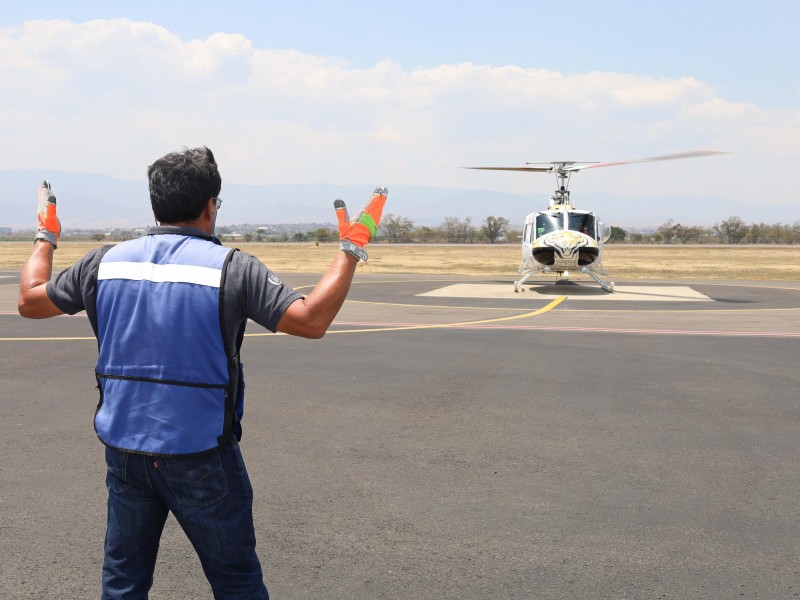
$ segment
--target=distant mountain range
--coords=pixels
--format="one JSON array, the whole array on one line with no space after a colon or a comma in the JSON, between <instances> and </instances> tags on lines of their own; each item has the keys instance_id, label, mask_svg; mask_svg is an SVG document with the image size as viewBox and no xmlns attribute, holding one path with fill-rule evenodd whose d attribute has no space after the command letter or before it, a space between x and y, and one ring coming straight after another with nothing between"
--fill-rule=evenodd
<instances>
[{"instance_id":1,"label":"distant mountain range","mask_svg":"<svg viewBox=\"0 0 800 600\"><path fill-rule=\"evenodd\" d=\"M34 227L38 185L44 179L49 179L59 200L59 215L65 228L90 229L143 227L153 223L146 180L136 182L116 179L103 175L60 172L33 169L0 171L0 226L21 229ZM738 216L747 223L790 224L800 221L800 203L763 205L741 202L714 197L692 197L684 196L627 198L608 194L574 192L573 199L578 208L592 210L606 223L622 227L641 228L658 226L670 220L686 225L710 226L732 216ZM340 197L346 201L351 212L357 211L369 197L371 185L296 184L292 185L247 185L224 183L221 196L224 200L218 224L335 223L332 201ZM526 214L547 207L548 195L521 195L483 190L397 185L391 186L386 212L411 219L416 225L438 226L448 217L471 218L474 225L480 225L487 216L506 217L514 228L520 228Z\"/></svg>"}]
</instances>

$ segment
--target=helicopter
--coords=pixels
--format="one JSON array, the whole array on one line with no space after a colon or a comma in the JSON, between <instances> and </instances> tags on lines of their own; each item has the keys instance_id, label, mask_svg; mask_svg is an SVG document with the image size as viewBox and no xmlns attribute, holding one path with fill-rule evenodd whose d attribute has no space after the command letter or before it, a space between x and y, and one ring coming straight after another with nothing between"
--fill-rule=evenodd
<instances>
[{"instance_id":1,"label":"helicopter","mask_svg":"<svg viewBox=\"0 0 800 600\"><path fill-rule=\"evenodd\" d=\"M522 234L522 262L517 273L522 277L514 282L514 292L524 292L523 284L535 273L555 274L559 280L566 280L572 272L588 275L596 281L603 290L610 293L614 293L614 282L604 280L608 275L603 265L603 245L611 236L611 227L601 222L592 211L575 209L570 198L569 185L572 173L588 169L629 164L709 156L727 153L706 150L679 153L624 161L604 162L555 161L548 163L528 163L523 167L466 167L470 169L554 173L557 179L557 187L547 209L531 213L526 217Z\"/></svg>"}]
</instances>

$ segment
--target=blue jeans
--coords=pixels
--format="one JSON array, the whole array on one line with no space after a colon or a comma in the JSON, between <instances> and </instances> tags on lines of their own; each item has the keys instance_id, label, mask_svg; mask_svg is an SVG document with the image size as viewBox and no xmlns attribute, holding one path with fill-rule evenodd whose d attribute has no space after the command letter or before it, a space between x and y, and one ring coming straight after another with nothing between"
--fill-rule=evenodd
<instances>
[{"instance_id":1,"label":"blue jeans","mask_svg":"<svg viewBox=\"0 0 800 600\"><path fill-rule=\"evenodd\" d=\"M269 599L255 548L256 544L252 513L252 489L238 444L232 443L199 457L149 457L106 448L108 503L108 514L103 571L103 600L146 599L151 586L160 539L167 515L171 511L195 548L216 599Z\"/></svg>"}]
</instances>

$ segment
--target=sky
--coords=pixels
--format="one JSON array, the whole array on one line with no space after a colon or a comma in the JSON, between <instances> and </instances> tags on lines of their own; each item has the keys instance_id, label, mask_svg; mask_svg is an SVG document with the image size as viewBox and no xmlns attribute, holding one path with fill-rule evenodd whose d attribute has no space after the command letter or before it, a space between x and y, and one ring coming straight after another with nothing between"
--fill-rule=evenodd
<instances>
[{"instance_id":1,"label":"sky","mask_svg":"<svg viewBox=\"0 0 800 600\"><path fill-rule=\"evenodd\" d=\"M609 162L698 150L718 150L728 155L584 171L573 176L572 191L612 193L625 197L673 195L726 198L762 204L800 203L800 36L796 34L800 5L796 0L591 1L406 1L402 3L352 1L105 2L1 1L0 6L0 129L3 141L0 169L38 169L103 174L132 181L145 178L146 167L165 152L206 144L217 156L224 182L255 184L306 183L439 186L549 195L555 182L549 175L465 170L463 166L512 166L561 160Z\"/></svg>"}]
</instances>

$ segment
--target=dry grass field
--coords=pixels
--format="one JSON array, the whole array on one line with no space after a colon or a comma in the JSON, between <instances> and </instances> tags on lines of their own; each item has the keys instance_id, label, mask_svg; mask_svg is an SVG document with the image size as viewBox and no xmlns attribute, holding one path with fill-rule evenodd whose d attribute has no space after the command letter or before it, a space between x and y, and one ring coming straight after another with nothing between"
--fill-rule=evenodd
<instances>
[{"instance_id":1,"label":"dry grass field","mask_svg":"<svg viewBox=\"0 0 800 600\"><path fill-rule=\"evenodd\" d=\"M800 281L800 246L749 246L611 245L605 247L605 265L614 280L635 279L717 279L740 280L785 280ZM515 276L520 260L519 245L408 245L374 244L369 247L370 262L359 266L360 273L406 273L492 275ZM304 243L293 244L243 243L237 247L256 256L277 272L321 273L328 267L339 245ZM62 242L55 254L55 269L63 269L99 244L96 242ZM30 252L31 245L27 243L0 242L0 267L20 268Z\"/></svg>"}]
</instances>

